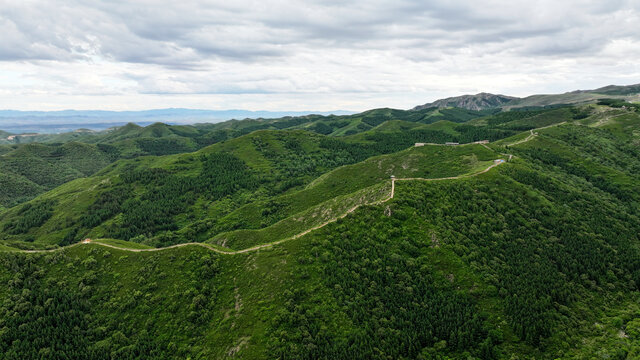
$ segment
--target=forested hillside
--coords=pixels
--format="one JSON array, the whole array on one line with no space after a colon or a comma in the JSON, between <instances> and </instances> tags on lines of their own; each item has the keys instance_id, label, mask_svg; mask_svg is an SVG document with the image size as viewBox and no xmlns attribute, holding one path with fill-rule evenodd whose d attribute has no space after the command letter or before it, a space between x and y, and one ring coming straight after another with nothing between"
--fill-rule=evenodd
<instances>
[{"instance_id":1,"label":"forested hillside","mask_svg":"<svg viewBox=\"0 0 640 360\"><path fill-rule=\"evenodd\" d=\"M457 109L440 118L434 111L413 117L389 110L352 115L350 120L308 121L309 127L256 128L261 122L230 123L214 130L229 135L206 146L202 143L173 155L106 157L104 166L84 167L88 161L55 160L84 175L0 213L0 271L0 358L181 359L187 358L370 359L634 359L640 356L640 113L637 106L612 100L588 105L479 114ZM136 140L141 128L130 127L112 135L110 147ZM175 130L155 124L143 138L177 139ZM35 145L40 158L48 159L46 149L68 145ZM491 143L442 146L445 142L467 143L488 139ZM21 146L1 154L0 159L27 148ZM331 121L348 121L343 127L331 127ZM86 237L93 239L90 244L77 244ZM160 248L195 242L205 244ZM29 253L19 249L52 250Z\"/></svg>"},{"instance_id":2,"label":"forested hillside","mask_svg":"<svg viewBox=\"0 0 640 360\"><path fill-rule=\"evenodd\" d=\"M10 140L2 134L0 142L7 144L0 147L0 206L9 207L31 199L40 193L75 179L91 175L117 159L131 159L149 155L158 156L193 152L213 144L243 136L258 130L293 130L300 129L328 136L345 136L369 131L390 120L400 121L419 126L443 120L460 123L490 114L495 111L481 112L458 109L432 109L421 111L408 111L388 109L371 110L360 114L345 116L326 116L316 115L270 119L248 119L240 121L234 120L217 124L171 125L157 123L144 127L132 124L100 132L78 131L70 133L15 137ZM82 170L73 166L85 166Z\"/></svg>"},{"instance_id":3,"label":"forested hillside","mask_svg":"<svg viewBox=\"0 0 640 360\"><path fill-rule=\"evenodd\" d=\"M398 125L409 121L395 120L386 127L384 122L372 130L349 136L335 137L298 130L262 130L211 145L196 152L156 157L137 157L116 162L90 177L68 182L28 203L11 209L0 215L0 225L4 230L1 236L7 242L20 247L67 245L87 237L115 238L159 246L194 241L212 240L222 246L229 246L239 238L246 244L262 240L249 240L255 236L264 238L266 228L336 197L349 195L377 184L391 175L394 164L402 162L416 171L430 166L444 174L450 163L460 163L463 155L469 157L464 162L469 169L477 166L478 162L495 160L500 155L478 145L469 152L463 147L454 151L436 152L443 148L416 148L410 153L399 153L385 160L389 168L363 164L355 171L347 170L327 173L336 167L357 163L373 156L396 153L418 143L470 142L501 139L532 128L581 118L595 110L591 108L566 108L502 113L458 123L438 121L427 125L421 124L407 130ZM283 227L288 234L328 216L315 216L316 220L312 221L305 220L295 224L287 222L276 225L282 235ZM322 180L313 183L323 185L313 190L307 188L310 182L326 173ZM128 130L123 128L118 138L141 129L131 126ZM147 131L159 131L166 128L158 125ZM407 173L406 169L397 169L396 175ZM370 180L365 181L364 174L371 174ZM243 230L253 230L250 237ZM97 144L104 148L113 145Z\"/></svg>"},{"instance_id":4,"label":"forested hillside","mask_svg":"<svg viewBox=\"0 0 640 360\"><path fill-rule=\"evenodd\" d=\"M30 199L43 192L54 188L75 179L92 175L118 157L109 146L102 145L98 146L74 142L53 145L45 144L32 144L21 146L4 147L0 159L0 206L9 207Z\"/></svg>"},{"instance_id":5,"label":"forested hillside","mask_svg":"<svg viewBox=\"0 0 640 360\"><path fill-rule=\"evenodd\" d=\"M499 109L475 111L458 108L444 108L431 107L406 111L386 108L371 110L352 115L331 116L313 115L272 119L256 119L234 120L214 124L172 125L157 123L144 127L133 124L98 132L88 131L78 131L60 134L46 134L10 137L0 134L0 154L4 156L4 165L0 165L0 184L4 190L0 191L0 206L9 207L31 199L42 192L77 178L91 175L117 159L132 159L144 156L159 156L193 152L214 144L240 137L259 130L303 130L332 137L353 137L370 141L395 142L394 147L383 151L369 151L370 155L396 151L409 145L412 140L435 142L454 141L464 143L481 139L495 140L516 134L518 127L505 129L486 127L466 126L476 120L483 121L504 115L530 117L532 111L501 113ZM75 169L73 164L89 163L90 169ZM409 129L413 130L408 135L404 132ZM542 114L548 111L538 109Z\"/></svg>"}]
</instances>

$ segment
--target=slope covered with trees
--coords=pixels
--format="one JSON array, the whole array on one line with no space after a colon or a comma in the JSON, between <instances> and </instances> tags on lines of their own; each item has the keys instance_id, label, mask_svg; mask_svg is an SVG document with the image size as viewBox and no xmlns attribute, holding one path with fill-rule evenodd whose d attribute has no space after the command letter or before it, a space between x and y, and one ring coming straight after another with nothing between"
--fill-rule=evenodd
<instances>
[{"instance_id":1,"label":"slope covered with trees","mask_svg":"<svg viewBox=\"0 0 640 360\"><path fill-rule=\"evenodd\" d=\"M220 142L193 153L156 157L139 157L114 163L91 177L66 183L34 200L35 204L46 200L54 205L53 215L44 222L8 231L22 212L19 206L0 214L0 226L6 230L2 237L14 245L27 246L66 245L87 237L110 237L161 246L196 240L203 241L213 238L221 245L227 245L223 234L239 230L258 230L290 217L337 196L343 196L375 184L353 181L354 174L339 175L338 183L353 184L342 192L329 190L323 195L317 190L315 195L302 191L312 180L337 167L356 163L377 155L394 153L410 147L417 142L435 143L456 142L465 143L482 140L497 140L543 124L574 120L579 112L591 110L560 109L517 112L493 115L460 123L439 121L431 124L422 124L409 130L381 127L350 136L335 137L301 131L261 130L236 138ZM466 162L473 167L476 160L487 161L496 159L500 154L486 155L486 149L477 146L477 150L464 155L474 157ZM406 165L416 169L438 158L432 157L426 162L416 160ZM391 175L379 168L376 182ZM443 165L450 160L444 155L431 154L426 156L445 156L439 160ZM97 148L114 149L114 145L98 144ZM400 154L397 161L401 161L411 154ZM287 230L290 235L296 226ZM245 236L244 232L231 237ZM241 209L254 209L251 213ZM114 157L120 154L116 149Z\"/></svg>"},{"instance_id":2,"label":"slope covered with trees","mask_svg":"<svg viewBox=\"0 0 640 360\"><path fill-rule=\"evenodd\" d=\"M640 150L640 115L634 107L601 105L503 113L462 123L448 122L405 127L398 123L346 137L333 137L302 131L260 131L212 145L194 153L115 161L93 176L72 181L1 214L0 225L4 250L72 244L84 237L116 237L107 244L132 249L166 245L189 241L207 241L214 235L236 230L260 231L267 242L281 239L275 225L321 211L342 215L345 208L328 207L328 201L345 202L360 198L362 190L391 183L387 177L443 178L476 172L499 157L510 161L478 175L438 181L395 181L395 196L386 202L363 204L345 216L303 236L253 251L226 256L202 247L188 246L156 251L133 252L92 243L42 253L0 252L0 353L6 358L120 358L471 359L632 359L640 356ZM414 142L481 140L493 133L498 141L485 145L411 147ZM250 242L216 243L211 246L250 247Z\"/></svg>"},{"instance_id":3,"label":"slope covered with trees","mask_svg":"<svg viewBox=\"0 0 640 360\"><path fill-rule=\"evenodd\" d=\"M37 144L32 144L21 146L7 147L5 152L0 157L0 205L8 207L32 198L46 190L52 189L74 179L91 175L116 159L110 148L105 146L98 146L74 142L53 145Z\"/></svg>"}]
</instances>

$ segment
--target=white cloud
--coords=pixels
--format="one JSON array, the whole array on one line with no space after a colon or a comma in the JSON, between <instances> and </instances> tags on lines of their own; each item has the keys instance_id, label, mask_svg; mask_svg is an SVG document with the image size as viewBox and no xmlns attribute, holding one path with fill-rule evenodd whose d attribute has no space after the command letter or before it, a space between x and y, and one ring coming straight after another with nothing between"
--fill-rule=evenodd
<instances>
[{"instance_id":1,"label":"white cloud","mask_svg":"<svg viewBox=\"0 0 640 360\"><path fill-rule=\"evenodd\" d=\"M579 0L555 1L423 1L419 0L319 1L266 0L208 1L166 1L32 0L23 2L0 0L0 108L39 109L79 108L134 109L174 106L204 108L234 108L282 110L364 109L383 106L406 108L440 97L469 92L487 91L518 95L639 82L640 4L633 0L596 1Z\"/></svg>"}]
</instances>

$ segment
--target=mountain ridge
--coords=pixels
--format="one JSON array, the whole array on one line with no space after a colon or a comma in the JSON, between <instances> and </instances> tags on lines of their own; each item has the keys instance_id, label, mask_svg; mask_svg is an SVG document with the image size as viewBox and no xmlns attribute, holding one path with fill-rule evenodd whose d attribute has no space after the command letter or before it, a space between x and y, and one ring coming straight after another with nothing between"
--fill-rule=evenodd
<instances>
[{"instance_id":1,"label":"mountain ridge","mask_svg":"<svg viewBox=\"0 0 640 360\"><path fill-rule=\"evenodd\" d=\"M113 144L14 145L0 147L15 170L27 153L41 164L73 165L89 163L75 156L98 150L115 157L122 145L143 140L139 145L150 150L111 162L96 173L67 182L26 202L0 211L0 353L9 358L39 358L54 352L73 358L111 359L116 358L180 359L188 358L477 359L579 359L597 353L610 358L636 358L640 351L640 311L639 304L640 264L638 206L640 199L640 152L637 147L640 125L640 107L615 100L586 105L481 113L460 109L405 111L380 109L348 118L235 122L215 131L237 133L198 150L165 155L168 145L151 139L200 139L196 128L158 124L143 128L131 124L104 141ZM335 136L354 126L362 126L358 134ZM439 119L445 113L459 122Z\"/></svg>"},{"instance_id":2,"label":"mountain ridge","mask_svg":"<svg viewBox=\"0 0 640 360\"><path fill-rule=\"evenodd\" d=\"M456 107L471 110L482 110L500 108L507 110L514 108L529 107L539 107L559 105L579 104L607 98L621 99L631 101L640 101L640 84L634 84L632 85L609 85L599 88L591 90L576 90L567 92L560 94L536 94L524 97L517 97L499 94L495 94L483 92L473 95L464 95L439 99L432 102L416 106L411 110L420 110L430 108L441 108Z\"/></svg>"},{"instance_id":3,"label":"mountain ridge","mask_svg":"<svg viewBox=\"0 0 640 360\"><path fill-rule=\"evenodd\" d=\"M434 107L439 108L457 107L472 110L482 110L492 108L496 108L513 100L519 98L510 96L482 92L474 95L464 95L436 100L437 101L414 107L413 110L420 110Z\"/></svg>"}]
</instances>

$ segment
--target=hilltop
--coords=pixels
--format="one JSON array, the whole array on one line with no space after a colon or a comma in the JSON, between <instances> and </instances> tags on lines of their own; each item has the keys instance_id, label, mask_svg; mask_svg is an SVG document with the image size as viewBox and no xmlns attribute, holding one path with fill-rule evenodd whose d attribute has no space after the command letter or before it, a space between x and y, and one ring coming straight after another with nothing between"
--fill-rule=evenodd
<instances>
[{"instance_id":1,"label":"hilltop","mask_svg":"<svg viewBox=\"0 0 640 360\"><path fill-rule=\"evenodd\" d=\"M434 102L414 107L413 110L418 110L436 107L437 108L445 108L454 107L472 110L482 110L495 108L499 108L512 101L519 98L515 97L502 95L496 95L488 93L481 93L474 95L466 95L442 99L434 101Z\"/></svg>"}]
</instances>

